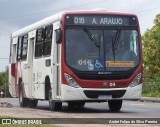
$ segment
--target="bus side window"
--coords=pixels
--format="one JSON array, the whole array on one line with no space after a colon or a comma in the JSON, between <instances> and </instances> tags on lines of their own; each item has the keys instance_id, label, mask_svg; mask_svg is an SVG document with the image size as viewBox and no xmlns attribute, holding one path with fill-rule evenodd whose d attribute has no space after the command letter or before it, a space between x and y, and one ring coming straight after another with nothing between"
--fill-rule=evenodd
<instances>
[{"instance_id":1,"label":"bus side window","mask_svg":"<svg viewBox=\"0 0 160 127\"><path fill-rule=\"evenodd\" d=\"M17 61L20 61L21 57L21 53L22 45L22 38L21 35L18 39L17 52Z\"/></svg>"},{"instance_id":2,"label":"bus side window","mask_svg":"<svg viewBox=\"0 0 160 127\"><path fill-rule=\"evenodd\" d=\"M28 35L27 34L23 36L22 39L22 51L21 60L26 60L27 59L27 55L28 43Z\"/></svg>"},{"instance_id":3,"label":"bus side window","mask_svg":"<svg viewBox=\"0 0 160 127\"><path fill-rule=\"evenodd\" d=\"M10 63L15 63L16 61L16 44L13 44L13 45L10 57Z\"/></svg>"},{"instance_id":4,"label":"bus side window","mask_svg":"<svg viewBox=\"0 0 160 127\"><path fill-rule=\"evenodd\" d=\"M50 26L46 26L45 29L44 37L43 50L43 55L46 56L50 55L51 53L52 40L53 26L54 25L48 25Z\"/></svg>"},{"instance_id":5,"label":"bus side window","mask_svg":"<svg viewBox=\"0 0 160 127\"><path fill-rule=\"evenodd\" d=\"M35 51L35 57L42 57L43 47L43 43L44 29L42 28L40 29L38 29L36 34L36 38Z\"/></svg>"}]
</instances>

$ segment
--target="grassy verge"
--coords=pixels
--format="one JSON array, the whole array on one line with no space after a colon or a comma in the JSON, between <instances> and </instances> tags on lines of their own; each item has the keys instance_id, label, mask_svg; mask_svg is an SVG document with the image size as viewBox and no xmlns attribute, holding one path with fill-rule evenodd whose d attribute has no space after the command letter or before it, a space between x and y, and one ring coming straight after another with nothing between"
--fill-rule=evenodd
<instances>
[{"instance_id":1,"label":"grassy verge","mask_svg":"<svg viewBox=\"0 0 160 127\"><path fill-rule=\"evenodd\" d=\"M142 93L142 96L145 97L155 97L160 98L160 93L158 92L150 92L146 93Z\"/></svg>"},{"instance_id":2,"label":"grassy verge","mask_svg":"<svg viewBox=\"0 0 160 127\"><path fill-rule=\"evenodd\" d=\"M143 87L142 96L147 97L156 97L160 98L160 81L153 80L147 81L147 80L143 82Z\"/></svg>"}]
</instances>

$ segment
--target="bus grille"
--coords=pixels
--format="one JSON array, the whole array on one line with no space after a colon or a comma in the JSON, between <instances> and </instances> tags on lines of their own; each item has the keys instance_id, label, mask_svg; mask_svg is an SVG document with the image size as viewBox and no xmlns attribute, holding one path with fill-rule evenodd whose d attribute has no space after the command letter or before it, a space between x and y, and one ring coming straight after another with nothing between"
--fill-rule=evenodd
<instances>
[{"instance_id":1,"label":"bus grille","mask_svg":"<svg viewBox=\"0 0 160 127\"><path fill-rule=\"evenodd\" d=\"M105 91L91 90L85 90L83 91L85 95L89 98L97 99L99 95L112 95L112 98L120 98L125 94L126 90L119 90L109 91Z\"/></svg>"},{"instance_id":2,"label":"bus grille","mask_svg":"<svg viewBox=\"0 0 160 127\"><path fill-rule=\"evenodd\" d=\"M112 75L114 74L110 75L104 75L90 74L76 74L76 75L79 79L88 80L118 80L127 79L131 77L131 74L116 74Z\"/></svg>"}]
</instances>

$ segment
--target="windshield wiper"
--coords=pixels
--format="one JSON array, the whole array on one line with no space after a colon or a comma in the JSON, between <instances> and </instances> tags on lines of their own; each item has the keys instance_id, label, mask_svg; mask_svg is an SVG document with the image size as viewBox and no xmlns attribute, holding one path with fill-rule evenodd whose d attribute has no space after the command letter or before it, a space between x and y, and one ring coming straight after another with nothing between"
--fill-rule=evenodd
<instances>
[{"instance_id":1,"label":"windshield wiper","mask_svg":"<svg viewBox=\"0 0 160 127\"><path fill-rule=\"evenodd\" d=\"M115 39L115 41L112 36L112 48L113 58L115 62L115 50L117 49L118 43L118 42L120 35L121 30L119 28L116 34Z\"/></svg>"},{"instance_id":2,"label":"windshield wiper","mask_svg":"<svg viewBox=\"0 0 160 127\"><path fill-rule=\"evenodd\" d=\"M100 47L100 41L99 43L93 35L92 37L92 34L86 27L82 26L83 31L85 32L92 42L94 42L94 43L96 47Z\"/></svg>"}]
</instances>

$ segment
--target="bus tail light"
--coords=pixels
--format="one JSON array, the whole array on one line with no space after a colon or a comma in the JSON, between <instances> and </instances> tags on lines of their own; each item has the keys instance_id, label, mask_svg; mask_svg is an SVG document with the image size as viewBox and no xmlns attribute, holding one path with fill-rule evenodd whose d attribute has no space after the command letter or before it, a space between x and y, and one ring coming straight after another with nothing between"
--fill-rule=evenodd
<instances>
[{"instance_id":1,"label":"bus tail light","mask_svg":"<svg viewBox=\"0 0 160 127\"><path fill-rule=\"evenodd\" d=\"M69 75L70 74L64 73L64 75L68 83L71 87L77 88L81 87L77 84L79 83L74 82L76 81Z\"/></svg>"},{"instance_id":2,"label":"bus tail light","mask_svg":"<svg viewBox=\"0 0 160 127\"><path fill-rule=\"evenodd\" d=\"M131 83L129 86L130 87L134 87L138 85L141 78L141 75L143 74L139 73Z\"/></svg>"}]
</instances>

